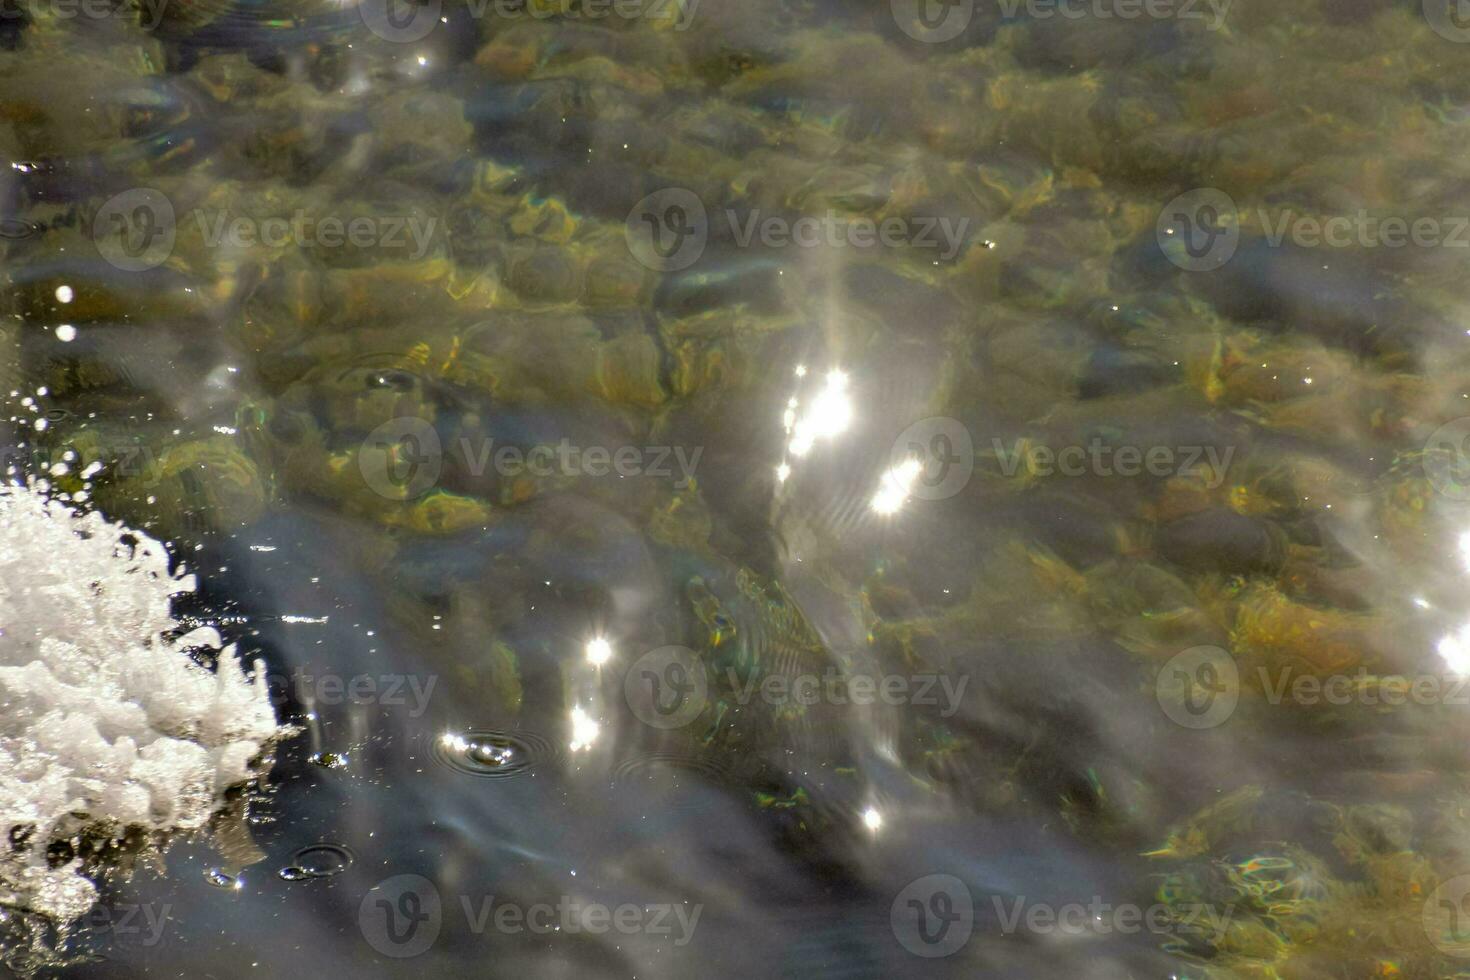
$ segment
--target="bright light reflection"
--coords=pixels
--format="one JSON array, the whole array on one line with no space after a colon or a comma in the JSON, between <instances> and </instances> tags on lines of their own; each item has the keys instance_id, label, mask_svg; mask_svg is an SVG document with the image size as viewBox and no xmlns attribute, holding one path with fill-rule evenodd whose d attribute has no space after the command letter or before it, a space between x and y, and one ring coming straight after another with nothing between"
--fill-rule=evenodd
<instances>
[{"instance_id":1,"label":"bright light reflection","mask_svg":"<svg viewBox=\"0 0 1470 980\"><path fill-rule=\"evenodd\" d=\"M461 736L453 733L446 732L441 737L441 744L452 751L459 752L465 752L469 747L470 743Z\"/></svg>"},{"instance_id":2,"label":"bright light reflection","mask_svg":"<svg viewBox=\"0 0 1470 980\"><path fill-rule=\"evenodd\" d=\"M1437 651L1449 671L1458 675L1470 675L1470 624L1460 628L1459 632L1448 634L1437 643Z\"/></svg>"},{"instance_id":3,"label":"bright light reflection","mask_svg":"<svg viewBox=\"0 0 1470 980\"><path fill-rule=\"evenodd\" d=\"M612 656L612 648L610 643L606 638L597 637L588 642L586 649L586 658L588 662L596 666L601 666Z\"/></svg>"},{"instance_id":4,"label":"bright light reflection","mask_svg":"<svg viewBox=\"0 0 1470 980\"><path fill-rule=\"evenodd\" d=\"M881 814L874 807L868 807L864 812L862 818L865 826L870 830L875 832L880 829L883 823Z\"/></svg>"},{"instance_id":5,"label":"bright light reflection","mask_svg":"<svg viewBox=\"0 0 1470 980\"><path fill-rule=\"evenodd\" d=\"M897 512L907 500L908 496L922 471L922 463L914 458L909 458L884 473L880 481L880 486L871 503L872 509L879 514L888 515Z\"/></svg>"},{"instance_id":6,"label":"bright light reflection","mask_svg":"<svg viewBox=\"0 0 1470 980\"><path fill-rule=\"evenodd\" d=\"M776 474L778 482L784 483L789 477L791 473L791 468L788 463L782 462L776 469Z\"/></svg>"},{"instance_id":7,"label":"bright light reflection","mask_svg":"<svg viewBox=\"0 0 1470 980\"><path fill-rule=\"evenodd\" d=\"M839 370L832 370L827 376L825 386L795 423L793 435L788 448L793 455L800 457L808 453L818 438L830 438L846 430L852 420L852 405L847 391L848 379L846 374Z\"/></svg>"},{"instance_id":8,"label":"bright light reflection","mask_svg":"<svg viewBox=\"0 0 1470 980\"><path fill-rule=\"evenodd\" d=\"M600 734L600 725L586 713L582 707L576 705L571 712L572 732L571 751L577 751L590 747Z\"/></svg>"}]
</instances>

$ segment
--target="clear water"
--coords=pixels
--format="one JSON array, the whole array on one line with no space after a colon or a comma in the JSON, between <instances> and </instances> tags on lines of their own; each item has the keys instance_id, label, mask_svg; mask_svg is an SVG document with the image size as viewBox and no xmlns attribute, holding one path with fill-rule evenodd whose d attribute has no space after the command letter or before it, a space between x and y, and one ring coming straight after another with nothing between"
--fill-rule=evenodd
<instances>
[{"instance_id":1,"label":"clear water","mask_svg":"<svg viewBox=\"0 0 1470 980\"><path fill-rule=\"evenodd\" d=\"M81 976L522 976L1451 977L1468 968L1466 812L1467 531L1466 114L1470 20L1457 5L1372 0L1207 4L744 1L606 5L145 3L141 9L0 0L0 264L6 389L28 397L7 451L33 473L68 451L103 464L88 503L172 542L207 592L178 614L214 624L265 660L281 716L301 729L211 832L154 843L128 870L99 867L104 901L61 939L65 972ZM5 963L24 974L46 962L20 938L25 909L5 909Z\"/></svg>"}]
</instances>

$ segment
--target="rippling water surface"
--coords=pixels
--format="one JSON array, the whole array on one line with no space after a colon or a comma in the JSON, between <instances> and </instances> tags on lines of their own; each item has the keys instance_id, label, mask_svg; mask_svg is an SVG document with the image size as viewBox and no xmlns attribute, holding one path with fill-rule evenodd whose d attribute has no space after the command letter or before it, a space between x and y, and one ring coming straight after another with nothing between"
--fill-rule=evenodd
<instances>
[{"instance_id":1,"label":"rippling water surface","mask_svg":"<svg viewBox=\"0 0 1470 980\"><path fill-rule=\"evenodd\" d=\"M0 0L0 353L11 465L166 542L203 585L177 615L213 626L264 662L273 703L296 732L208 831L151 843L127 868L95 867L102 901L70 925L0 904L0 951L11 970L89 976L804 977L1443 978L1470 972L1470 724L1470 294L1470 17L1439 0L882 0L429 0L425 3Z\"/></svg>"}]
</instances>

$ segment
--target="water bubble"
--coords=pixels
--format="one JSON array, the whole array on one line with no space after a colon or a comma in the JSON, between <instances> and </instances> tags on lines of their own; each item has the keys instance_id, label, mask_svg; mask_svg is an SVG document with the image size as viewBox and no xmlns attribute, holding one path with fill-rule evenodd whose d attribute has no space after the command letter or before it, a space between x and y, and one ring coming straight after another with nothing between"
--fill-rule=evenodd
<instances>
[{"instance_id":1,"label":"water bubble","mask_svg":"<svg viewBox=\"0 0 1470 980\"><path fill-rule=\"evenodd\" d=\"M32 236L39 231L34 224L21 219L10 217L0 218L0 239L18 240Z\"/></svg>"},{"instance_id":2,"label":"water bubble","mask_svg":"<svg viewBox=\"0 0 1470 980\"><path fill-rule=\"evenodd\" d=\"M231 875L218 868L206 868L203 873L205 880L216 887L230 889L237 889L241 887L240 879L236 876Z\"/></svg>"},{"instance_id":3,"label":"water bubble","mask_svg":"<svg viewBox=\"0 0 1470 980\"><path fill-rule=\"evenodd\" d=\"M446 733L433 742L432 755L440 763L454 770L478 776L495 777L509 777L529 772L533 767L555 757L555 751L546 739L529 732L501 732L490 730L472 730L461 733Z\"/></svg>"},{"instance_id":4,"label":"water bubble","mask_svg":"<svg viewBox=\"0 0 1470 980\"><path fill-rule=\"evenodd\" d=\"M277 875L286 881L299 881L331 877L341 873L351 866L354 860L352 852L343 845L327 842L323 842L302 848L293 855L291 865L280 870Z\"/></svg>"}]
</instances>

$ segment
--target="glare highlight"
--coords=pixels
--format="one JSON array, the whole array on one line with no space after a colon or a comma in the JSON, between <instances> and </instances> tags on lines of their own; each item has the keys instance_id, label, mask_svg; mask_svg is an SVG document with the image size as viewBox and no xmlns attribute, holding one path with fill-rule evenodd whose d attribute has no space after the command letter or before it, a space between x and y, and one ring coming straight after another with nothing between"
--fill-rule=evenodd
<instances>
[{"instance_id":1,"label":"glare highlight","mask_svg":"<svg viewBox=\"0 0 1470 980\"><path fill-rule=\"evenodd\" d=\"M880 487L871 502L872 509L878 514L889 515L897 512L907 500L922 471L922 463L914 458L908 458L884 473L880 481Z\"/></svg>"}]
</instances>

